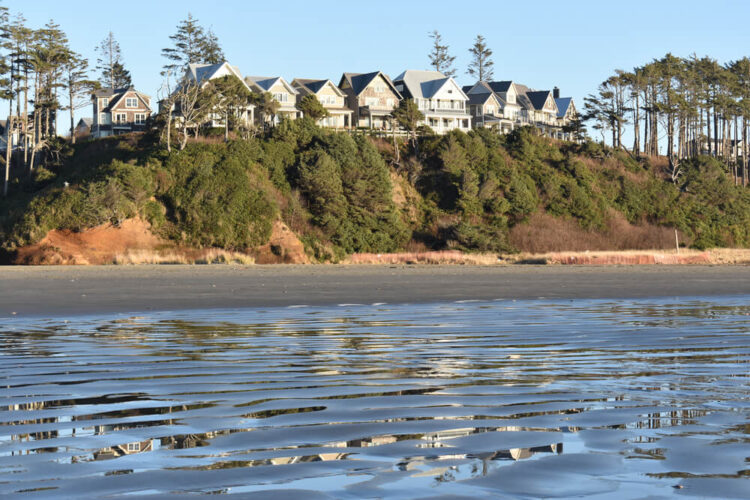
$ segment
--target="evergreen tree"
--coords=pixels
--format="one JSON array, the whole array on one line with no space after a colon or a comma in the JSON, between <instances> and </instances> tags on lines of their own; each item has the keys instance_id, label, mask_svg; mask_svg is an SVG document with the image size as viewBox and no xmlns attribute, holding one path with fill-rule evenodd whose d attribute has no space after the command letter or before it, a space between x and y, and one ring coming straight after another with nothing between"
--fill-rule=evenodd
<instances>
[{"instance_id":1,"label":"evergreen tree","mask_svg":"<svg viewBox=\"0 0 750 500\"><path fill-rule=\"evenodd\" d=\"M89 104L88 97L93 88L98 83L88 79L88 61L79 54L72 52L68 60L65 65L64 78L64 83L68 96L68 104L67 108L70 113L70 129L71 141L74 145L76 141L75 130L75 110L85 106Z\"/></svg>"},{"instance_id":2,"label":"evergreen tree","mask_svg":"<svg viewBox=\"0 0 750 500\"><path fill-rule=\"evenodd\" d=\"M130 87L132 83L129 71L126 70L124 66L120 47L112 32L109 32L106 38L97 46L96 50L99 55L96 68L101 74L99 82L102 87L106 87L114 89Z\"/></svg>"},{"instance_id":3,"label":"evergreen tree","mask_svg":"<svg viewBox=\"0 0 750 500\"><path fill-rule=\"evenodd\" d=\"M452 66L456 56L450 56L448 51L449 47L443 44L441 35L436 29L429 35L433 42L433 46L432 51L429 55L430 63L433 68L449 77L453 77L456 75L456 71Z\"/></svg>"},{"instance_id":4,"label":"evergreen tree","mask_svg":"<svg viewBox=\"0 0 750 500\"><path fill-rule=\"evenodd\" d=\"M493 77L493 69L494 63L491 58L493 52L487 45L485 39L482 35L477 35L473 46L469 49L472 59L467 70L467 74L476 78L480 81L490 81Z\"/></svg>"},{"instance_id":5,"label":"evergreen tree","mask_svg":"<svg viewBox=\"0 0 750 500\"><path fill-rule=\"evenodd\" d=\"M413 146L416 152L418 147L417 140L417 131L419 122L424 120L424 116L413 99L404 99L399 102L399 107L394 110L392 114L400 126L408 132L409 132Z\"/></svg>"},{"instance_id":6,"label":"evergreen tree","mask_svg":"<svg viewBox=\"0 0 750 500\"><path fill-rule=\"evenodd\" d=\"M314 94L308 94L301 99L299 105L299 109L303 112L304 116L309 117L317 122L319 120L329 115L328 110L322 105Z\"/></svg>"},{"instance_id":7,"label":"evergreen tree","mask_svg":"<svg viewBox=\"0 0 750 500\"><path fill-rule=\"evenodd\" d=\"M164 74L175 74L189 64L216 64L224 61L224 55L216 36L210 29L206 32L196 19L189 13L187 18L178 24L176 34L169 36L173 43L172 47L162 49L162 55L169 61L164 66Z\"/></svg>"}]
</instances>

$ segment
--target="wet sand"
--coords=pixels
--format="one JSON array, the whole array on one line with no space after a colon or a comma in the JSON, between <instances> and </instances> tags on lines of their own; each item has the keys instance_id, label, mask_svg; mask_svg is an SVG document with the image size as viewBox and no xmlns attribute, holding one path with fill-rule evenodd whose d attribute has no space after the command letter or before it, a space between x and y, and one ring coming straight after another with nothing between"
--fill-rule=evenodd
<instances>
[{"instance_id":1,"label":"wet sand","mask_svg":"<svg viewBox=\"0 0 750 500\"><path fill-rule=\"evenodd\" d=\"M750 266L646 266L600 267L577 266L565 267L533 266L484 267L442 266L250 266L208 265L204 266L72 267L0 267L0 317L55 316L197 309L349 304L398 303L421 303L462 300L527 299L577 299L709 296L750 294Z\"/></svg>"}]
</instances>

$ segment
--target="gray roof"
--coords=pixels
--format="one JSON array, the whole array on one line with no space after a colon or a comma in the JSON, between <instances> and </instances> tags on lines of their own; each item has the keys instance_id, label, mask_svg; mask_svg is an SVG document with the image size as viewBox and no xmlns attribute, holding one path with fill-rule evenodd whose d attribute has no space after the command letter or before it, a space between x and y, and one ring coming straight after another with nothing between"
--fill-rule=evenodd
<instances>
[{"instance_id":1,"label":"gray roof","mask_svg":"<svg viewBox=\"0 0 750 500\"><path fill-rule=\"evenodd\" d=\"M389 77L380 71L371 72L363 74L359 73L343 73L340 85L345 81L347 81L356 95L358 95L379 75L383 77L383 78L391 88L392 91L397 95L399 99L402 97Z\"/></svg>"},{"instance_id":2,"label":"gray roof","mask_svg":"<svg viewBox=\"0 0 750 500\"><path fill-rule=\"evenodd\" d=\"M526 94L529 99L536 110L542 110L548 98L551 94L551 91L527 91Z\"/></svg>"},{"instance_id":3,"label":"gray roof","mask_svg":"<svg viewBox=\"0 0 750 500\"><path fill-rule=\"evenodd\" d=\"M325 79L324 80L306 79L300 79L298 78L294 80L299 84L303 86L313 93L317 93L320 89L324 87L329 80Z\"/></svg>"},{"instance_id":4,"label":"gray roof","mask_svg":"<svg viewBox=\"0 0 750 500\"><path fill-rule=\"evenodd\" d=\"M398 84L403 82L404 88L403 94L407 97L416 98L432 98L444 85L450 78L439 72L435 71L413 70L406 70L393 80Z\"/></svg>"},{"instance_id":5,"label":"gray roof","mask_svg":"<svg viewBox=\"0 0 750 500\"><path fill-rule=\"evenodd\" d=\"M566 97L562 98L557 98L555 99L558 109L558 117L564 117L567 113L569 108L572 101L572 97Z\"/></svg>"},{"instance_id":6,"label":"gray roof","mask_svg":"<svg viewBox=\"0 0 750 500\"><path fill-rule=\"evenodd\" d=\"M507 92L513 84L513 81L496 81L494 82L487 82L487 85L495 92Z\"/></svg>"},{"instance_id":7,"label":"gray roof","mask_svg":"<svg viewBox=\"0 0 750 500\"><path fill-rule=\"evenodd\" d=\"M246 76L245 80L256 85L265 91L269 91L277 82L282 81L287 89L291 91L291 93L296 94L298 93L297 90L292 87L285 82L282 77L278 76L274 77L250 76Z\"/></svg>"},{"instance_id":8,"label":"gray roof","mask_svg":"<svg viewBox=\"0 0 750 500\"><path fill-rule=\"evenodd\" d=\"M476 105L481 104L485 104L493 95L493 93L475 93L468 95L469 99L469 104L473 104Z\"/></svg>"},{"instance_id":9,"label":"gray roof","mask_svg":"<svg viewBox=\"0 0 750 500\"><path fill-rule=\"evenodd\" d=\"M82 122L85 126L86 126L90 128L93 123L93 119L91 118L81 118L79 121L77 126L80 126Z\"/></svg>"}]
</instances>

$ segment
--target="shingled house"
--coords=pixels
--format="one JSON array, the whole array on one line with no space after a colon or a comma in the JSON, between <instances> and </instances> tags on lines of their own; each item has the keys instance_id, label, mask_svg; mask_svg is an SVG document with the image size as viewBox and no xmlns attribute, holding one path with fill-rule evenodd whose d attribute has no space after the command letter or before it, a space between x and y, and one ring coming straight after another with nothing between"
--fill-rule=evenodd
<instances>
[{"instance_id":1,"label":"shingled house","mask_svg":"<svg viewBox=\"0 0 750 500\"><path fill-rule=\"evenodd\" d=\"M338 86L346 95L347 106L353 111L353 126L362 128L383 129L388 127L388 117L399 104L402 97L388 76L379 71L364 74L356 73L344 73Z\"/></svg>"},{"instance_id":2,"label":"shingled house","mask_svg":"<svg viewBox=\"0 0 750 500\"><path fill-rule=\"evenodd\" d=\"M318 124L325 127L336 128L350 128L352 125L352 117L353 111L346 106L346 94L329 80L302 79L298 78L292 81L292 86L299 92L298 97L298 104L303 97L311 94L316 96L318 100L328 112L329 116L319 120Z\"/></svg>"},{"instance_id":3,"label":"shingled house","mask_svg":"<svg viewBox=\"0 0 750 500\"><path fill-rule=\"evenodd\" d=\"M302 113L297 109L296 104L298 91L293 87L282 77L271 77L249 76L244 79L253 92L260 93L269 92L280 105L273 119L274 123L279 123L281 118L294 119L300 117Z\"/></svg>"},{"instance_id":4,"label":"shingled house","mask_svg":"<svg viewBox=\"0 0 750 500\"><path fill-rule=\"evenodd\" d=\"M396 90L405 98L413 99L425 117L424 124L430 127L438 134L443 134L455 129L466 131L471 130L471 117L468 110L468 103L469 99L454 79L436 71L408 70L393 79Z\"/></svg>"},{"instance_id":5,"label":"shingled house","mask_svg":"<svg viewBox=\"0 0 750 500\"><path fill-rule=\"evenodd\" d=\"M91 127L91 137L98 138L136 131L145 130L146 122L151 113L150 102L150 96L137 91L132 87L121 89L106 88L95 91L92 95L93 115Z\"/></svg>"}]
</instances>

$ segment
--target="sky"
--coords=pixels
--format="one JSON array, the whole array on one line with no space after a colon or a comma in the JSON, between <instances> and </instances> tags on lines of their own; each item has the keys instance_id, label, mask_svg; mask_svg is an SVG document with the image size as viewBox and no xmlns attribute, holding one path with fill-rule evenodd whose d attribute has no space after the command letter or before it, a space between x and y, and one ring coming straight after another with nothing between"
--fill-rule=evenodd
<instances>
[{"instance_id":1,"label":"sky","mask_svg":"<svg viewBox=\"0 0 750 500\"><path fill-rule=\"evenodd\" d=\"M562 96L572 96L580 109L585 96L596 91L597 86L617 69L629 70L671 52L677 56L708 55L723 63L750 55L750 1L706 0L550 1L508 1L382 0L375 2L317 0L313 1L201 0L131 0L127 2L93 2L49 0L0 0L13 15L22 13L30 27L39 28L52 19L68 34L71 48L88 58L92 67L96 66L96 46L112 30L121 47L124 61L137 89L151 96L154 108L163 82L160 72L165 62L160 49L170 46L177 24L190 13L206 28L212 28L218 37L229 63L239 67L243 75L282 76L290 82L295 78L329 78L337 84L343 72L383 71L393 77L407 69L429 69L430 32L438 29L454 57L459 85L475 83L465 72L470 59L468 50L478 33L484 36L493 53L495 80L513 80L539 90L560 87ZM90 116L89 108L77 111L78 116ZM69 121L61 118L61 129Z\"/></svg>"}]
</instances>

